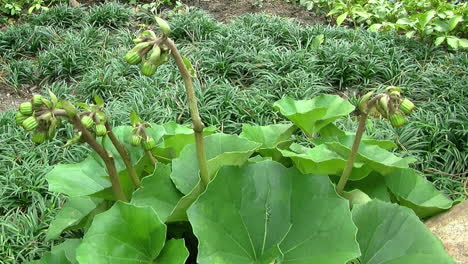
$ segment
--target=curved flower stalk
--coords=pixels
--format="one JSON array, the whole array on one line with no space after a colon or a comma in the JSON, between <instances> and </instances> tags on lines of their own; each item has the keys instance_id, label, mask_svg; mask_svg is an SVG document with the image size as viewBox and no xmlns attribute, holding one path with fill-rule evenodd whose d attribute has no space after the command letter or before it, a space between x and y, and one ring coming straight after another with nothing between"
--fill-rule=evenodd
<instances>
[{"instance_id":1,"label":"curved flower stalk","mask_svg":"<svg viewBox=\"0 0 468 264\"><path fill-rule=\"evenodd\" d=\"M172 56L184 81L187 97L187 102L189 107L195 138L195 142L197 153L197 157L200 173L201 181L205 187L210 181L208 170L205 149L203 143L203 133L204 125L201 120L197 104L197 100L192 81L192 74L193 70L190 63L186 58L182 57L173 40L169 38L171 30L167 22L160 18L156 17L155 19L158 24L162 34L158 36L153 31L149 30L144 31L134 40L135 46L126 54L125 58L128 63L134 65L141 64L141 71L143 75L150 76L156 73L157 68L168 61L170 56Z\"/></svg>"},{"instance_id":2,"label":"curved flower stalk","mask_svg":"<svg viewBox=\"0 0 468 264\"><path fill-rule=\"evenodd\" d=\"M405 98L402 98L402 88L392 86L387 88L385 92L374 96L374 92L370 92L364 95L361 99L358 106L360 113L358 126L350 155L336 188L338 192L341 196L351 173L357 154L362 137L365 131L365 127L366 121L369 115L375 117L382 117L390 121L393 127L400 127L406 123L405 116L410 114L415 109L415 105L409 100Z\"/></svg>"},{"instance_id":3,"label":"curved flower stalk","mask_svg":"<svg viewBox=\"0 0 468 264\"><path fill-rule=\"evenodd\" d=\"M108 125L106 116L102 110L103 102L99 97L95 97L98 105L89 105L78 103L85 111L80 112L69 101L60 101L53 93L49 91L50 97L50 101L40 95L34 95L30 102L26 102L21 104L16 115L16 121L18 125L22 125L25 130L33 132L31 139L34 143L38 144L42 143L47 139L55 137L56 129L60 126L63 119L67 119L75 127L75 135L67 142L66 146L82 141L90 145L103 161L110 178L112 192L117 200L127 201L121 185L113 156L97 141L96 137L101 137L107 135L113 135L111 127ZM129 174L136 176L133 166L126 163ZM126 151L119 141L115 142L111 139L115 146L122 151ZM125 155L122 156L125 161Z\"/></svg>"}]
</instances>

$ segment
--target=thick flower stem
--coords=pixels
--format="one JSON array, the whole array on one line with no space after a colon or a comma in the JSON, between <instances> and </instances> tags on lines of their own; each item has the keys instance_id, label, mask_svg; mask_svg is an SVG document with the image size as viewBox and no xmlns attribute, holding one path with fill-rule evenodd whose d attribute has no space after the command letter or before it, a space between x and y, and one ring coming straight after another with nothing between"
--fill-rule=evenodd
<instances>
[{"instance_id":1,"label":"thick flower stem","mask_svg":"<svg viewBox=\"0 0 468 264\"><path fill-rule=\"evenodd\" d=\"M154 167L157 163L157 161L152 154L150 150L145 150L145 154L150 162L151 162L151 163Z\"/></svg>"},{"instance_id":2,"label":"thick flower stem","mask_svg":"<svg viewBox=\"0 0 468 264\"><path fill-rule=\"evenodd\" d=\"M185 65L185 64L177 48L172 40L168 38L163 41L171 51L173 57L184 81L190 113L195 134L195 142L197 154L197 158L200 171L200 175L201 181L205 187L207 186L210 181L208 173L208 169L207 165L206 154L204 147L203 140L203 133L204 125L201 120L197 104L197 101L192 81L192 77Z\"/></svg>"},{"instance_id":3,"label":"thick flower stem","mask_svg":"<svg viewBox=\"0 0 468 264\"><path fill-rule=\"evenodd\" d=\"M81 122L81 120L78 115L73 115L72 120L76 128L82 133L82 137L84 141L90 145L93 149L101 158L104 162L111 182L112 187L111 187L114 195L117 200L128 201L123 192L120 182L118 174L113 157L106 151L104 147L99 144L91 133L85 128Z\"/></svg>"},{"instance_id":4,"label":"thick flower stem","mask_svg":"<svg viewBox=\"0 0 468 264\"><path fill-rule=\"evenodd\" d=\"M140 187L141 183L136 171L132 163L130 155L128 151L117 138L113 132L111 127L109 123L107 121L105 124L108 132L107 134L109 137L112 143L115 147L122 158L124 162L129 175L135 187L138 188Z\"/></svg>"},{"instance_id":5,"label":"thick flower stem","mask_svg":"<svg viewBox=\"0 0 468 264\"><path fill-rule=\"evenodd\" d=\"M347 163L345 168L341 176L336 189L338 194L342 196L344 188L348 180L354 164L358 150L362 137L363 134L365 130L365 125L367 118L368 114L366 113L361 113L358 126L350 155L347 161Z\"/></svg>"}]
</instances>

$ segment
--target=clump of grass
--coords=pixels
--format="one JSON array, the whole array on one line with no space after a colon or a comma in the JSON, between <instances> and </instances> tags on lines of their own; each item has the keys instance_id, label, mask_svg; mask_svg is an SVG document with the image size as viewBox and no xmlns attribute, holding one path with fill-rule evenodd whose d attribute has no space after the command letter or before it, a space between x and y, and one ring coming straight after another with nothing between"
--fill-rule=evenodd
<instances>
[{"instance_id":1,"label":"clump of grass","mask_svg":"<svg viewBox=\"0 0 468 264\"><path fill-rule=\"evenodd\" d=\"M16 90L18 90L27 85L29 86L35 83L37 83L38 79L37 66L34 60L30 60L26 59L27 60L14 60L7 64L2 65L0 69L4 71L6 75L5 79L5 83Z\"/></svg>"},{"instance_id":2,"label":"clump of grass","mask_svg":"<svg viewBox=\"0 0 468 264\"><path fill-rule=\"evenodd\" d=\"M29 24L22 24L9 27L5 30L0 32L0 54L3 56L7 56L12 58L36 56L37 52L46 49L57 36L53 28L41 26L36 26Z\"/></svg>"},{"instance_id":3,"label":"clump of grass","mask_svg":"<svg viewBox=\"0 0 468 264\"><path fill-rule=\"evenodd\" d=\"M66 4L61 4L52 7L49 9L31 17L31 24L36 25L46 25L63 28L76 27L81 23L84 17L85 13L84 9L75 7L71 7Z\"/></svg>"},{"instance_id":4,"label":"clump of grass","mask_svg":"<svg viewBox=\"0 0 468 264\"><path fill-rule=\"evenodd\" d=\"M272 103L285 95L299 99L310 98L321 93L338 93L355 102L358 96L368 90L393 85L402 86L406 94L418 107L409 124L395 130L387 123L376 120L370 122L368 133L378 138L394 139L397 134L400 155L415 155L419 161L414 165L441 189L453 198L464 196L461 175L468 170L466 153L468 133L466 88L468 67L468 55L462 52L455 54L391 34L378 34L344 28L319 25L305 27L280 18L264 15L248 15L238 18L229 24L219 23L203 12L193 10L184 14L171 14L169 20L179 47L192 63L199 76L194 82L200 102L200 110L204 123L218 127L228 133L240 133L242 123L266 125L283 121L284 117L272 108ZM124 11L124 6L112 3L93 7L71 26L61 25L39 27L28 24L13 26L0 34L0 53L4 54L7 62L4 70L14 73L9 85L20 87L25 84L49 88L58 95L76 101L91 101L93 92L100 94L106 100L106 109L111 115L113 125L128 124L129 109L135 109L145 121L160 123L175 120L180 123L188 123L190 118L185 106L186 99L181 80L172 62L158 68L158 72L152 77L141 76L137 67L126 64L122 58L131 46L135 30L123 27L138 18ZM0 190L0 224L9 227L0 230L0 258L15 263L35 258L52 244L44 242L44 231L55 211L63 202L63 198L48 192L44 175L55 163L79 161L87 151L82 147L62 149L63 142L58 140L34 147L26 134L13 126L13 112L0 113L0 186L7 186ZM337 125L354 130L357 122L351 117L340 121ZM313 47L311 43L318 34L325 35L325 42L319 47ZM50 32L50 36L32 31L37 28ZM24 58L25 53L39 58ZM27 32L38 38L25 35L20 32ZM30 72L36 72L40 74L33 78ZM72 133L65 128L59 133Z\"/></svg>"},{"instance_id":5,"label":"clump of grass","mask_svg":"<svg viewBox=\"0 0 468 264\"><path fill-rule=\"evenodd\" d=\"M87 22L94 26L100 27L119 28L128 25L133 14L129 8L123 5L116 3L111 2L91 7L89 14L87 18Z\"/></svg>"},{"instance_id":6,"label":"clump of grass","mask_svg":"<svg viewBox=\"0 0 468 264\"><path fill-rule=\"evenodd\" d=\"M54 47L40 53L38 59L39 69L43 79L51 81L58 79L72 79L92 68L100 59L100 55L102 46L102 42L105 38L106 32L92 27L86 27L78 31L68 31L63 33L60 40L54 44Z\"/></svg>"},{"instance_id":7,"label":"clump of grass","mask_svg":"<svg viewBox=\"0 0 468 264\"><path fill-rule=\"evenodd\" d=\"M76 162L83 158L87 150L84 146L76 146L65 150L59 146L64 143L56 140L37 146L31 143L28 135L13 123L14 118L13 111L0 114L0 171L0 222L0 259L6 263L24 263L41 255L50 248L53 242L45 242L45 233L50 222L63 202L63 198L57 194L49 193L46 180L44 176L54 165L60 162ZM64 128L58 133L62 134L71 132Z\"/></svg>"}]
</instances>

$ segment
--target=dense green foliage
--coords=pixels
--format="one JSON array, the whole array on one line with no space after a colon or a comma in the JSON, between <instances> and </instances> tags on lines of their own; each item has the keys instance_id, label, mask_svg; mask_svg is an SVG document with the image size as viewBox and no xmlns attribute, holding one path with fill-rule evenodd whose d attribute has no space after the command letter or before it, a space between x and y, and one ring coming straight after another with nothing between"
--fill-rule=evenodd
<instances>
[{"instance_id":1,"label":"dense green foliage","mask_svg":"<svg viewBox=\"0 0 468 264\"><path fill-rule=\"evenodd\" d=\"M443 43L454 49L468 49L468 41L466 33L468 28L468 5L465 1L427 0L403 0L399 1L381 0L361 1L363 0L299 0L300 4L315 12L326 12L328 16L336 17L336 23L339 25L345 22L365 27L370 31L391 31L404 32L406 36L411 37L415 35L423 39L431 39L437 46Z\"/></svg>"},{"instance_id":2,"label":"dense green foliage","mask_svg":"<svg viewBox=\"0 0 468 264\"><path fill-rule=\"evenodd\" d=\"M405 88L405 93L420 107L412 116L412 123L400 129L393 129L386 123L375 121L367 123L370 134L380 139L392 139L396 133L403 156L413 154L419 159L415 166L419 171L430 170L426 174L439 188L454 198L464 195L461 178L456 175L467 171L467 98L464 92L467 82L468 58L466 53L451 54L413 40L388 34L378 34L326 26L303 27L279 18L264 16L244 16L226 25L218 23L204 14L197 12L172 16L170 20L174 38L178 41L183 53L192 61L201 78L196 81L199 93L201 112L205 123L219 127L226 132L237 133L241 131L240 123L269 124L285 120L271 106L285 94L297 99L309 98L320 93L339 93L353 100L357 94L386 85L397 85ZM11 27L0 33L0 53L7 63L2 64L6 84L17 89L40 84L44 88L49 88L62 97L72 94L75 101L89 100L93 91L98 92L107 101L107 108L116 124L126 123L129 108L135 108L145 120L160 123L175 119L180 123L188 122L184 90L173 65L163 65L153 78L141 77L137 67L127 66L122 57L132 44L129 31L126 27L129 21L148 21L147 16L129 13L125 7L113 3L87 10L58 7L32 17L30 23ZM2 147L0 171L0 206L1 210L0 259L10 263L36 258L52 244L44 241L47 227L63 201L60 195L48 192L44 175L57 163L73 163L81 160L86 152L83 147L61 148L64 142L58 140L35 147L29 142L26 133L12 126L13 114L11 111L0 114L0 140ZM324 34L325 40L319 49L310 44L318 34ZM96 16L96 11L105 13L107 9L119 9L115 16ZM345 120L338 124L352 130L355 123ZM65 127L59 133L70 134L72 129ZM44 24L55 20L63 23Z\"/></svg>"}]
</instances>

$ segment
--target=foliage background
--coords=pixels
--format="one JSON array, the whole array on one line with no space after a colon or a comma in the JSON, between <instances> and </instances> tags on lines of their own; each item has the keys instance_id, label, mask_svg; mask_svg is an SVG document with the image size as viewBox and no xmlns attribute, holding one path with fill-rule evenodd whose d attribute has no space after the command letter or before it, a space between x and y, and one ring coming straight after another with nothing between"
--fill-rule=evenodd
<instances>
[{"instance_id":1,"label":"foliage background","mask_svg":"<svg viewBox=\"0 0 468 264\"><path fill-rule=\"evenodd\" d=\"M286 94L297 99L310 98L321 93L336 93L355 102L359 95L371 89L394 85L403 87L406 94L418 107L409 124L400 129L392 129L388 123L375 120L368 123L368 132L378 138L397 139L402 155L414 155L420 160L415 166L452 198L465 196L463 185L466 181L468 138L468 119L466 88L468 81L468 54L463 52L452 53L412 39L385 33L380 34L323 25L305 26L283 19L266 15L248 15L240 17L228 24L221 24L202 12L192 10L187 13L171 14L169 20L173 29L173 36L179 44L183 53L193 62L199 77L195 84L199 92L201 114L204 122L230 133L240 133L240 123L265 124L276 123L285 119L271 108L271 104ZM133 108L147 121L159 123L175 120L180 123L189 122L182 83L173 65L163 65L152 78L141 76L136 67L127 65L122 57L132 44L132 35L138 28L133 25L151 23L152 17L145 13L135 13L125 6L113 2L84 9L59 6L37 15L30 16L25 23L12 26L0 32L0 53L2 57L0 85L21 89L36 86L40 92L50 89L59 96L80 101L91 100L91 94L95 91L105 98L108 110L115 124L127 124L129 109ZM63 202L63 198L47 191L47 184L43 176L58 162L79 162L88 150L83 145L63 149L65 135L72 136L70 127L63 127L55 141L34 147L25 132L14 125L13 111L0 113L0 263L17 263L37 257L58 241L44 242L46 228ZM324 34L326 41L318 48L314 48L312 42L318 34ZM353 117L338 124L352 130L356 123ZM65 236L74 237L73 232Z\"/></svg>"}]
</instances>

